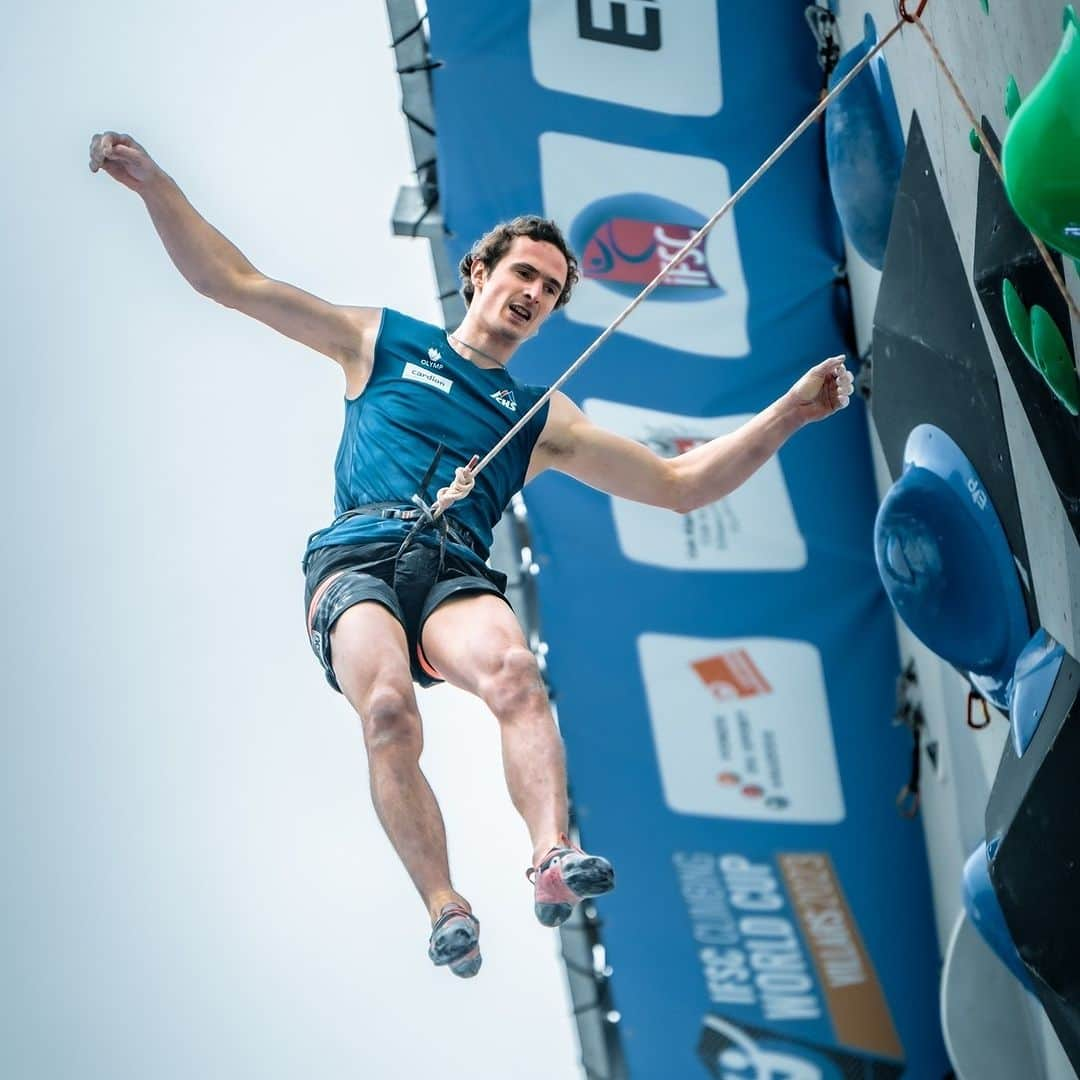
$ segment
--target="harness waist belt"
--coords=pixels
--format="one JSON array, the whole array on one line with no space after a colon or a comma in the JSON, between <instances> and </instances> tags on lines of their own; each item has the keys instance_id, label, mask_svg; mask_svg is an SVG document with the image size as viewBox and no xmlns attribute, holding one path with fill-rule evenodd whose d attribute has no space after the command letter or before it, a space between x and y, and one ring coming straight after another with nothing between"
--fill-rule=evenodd
<instances>
[{"instance_id":1,"label":"harness waist belt","mask_svg":"<svg viewBox=\"0 0 1080 1080\"><path fill-rule=\"evenodd\" d=\"M335 518L334 525L358 515L367 515L390 519L396 519L413 522L423 516L423 512L416 507L398 503L372 503L353 508ZM446 530L451 540L468 548L486 561L487 553L480 541L467 526L444 514L440 519L446 523Z\"/></svg>"}]
</instances>

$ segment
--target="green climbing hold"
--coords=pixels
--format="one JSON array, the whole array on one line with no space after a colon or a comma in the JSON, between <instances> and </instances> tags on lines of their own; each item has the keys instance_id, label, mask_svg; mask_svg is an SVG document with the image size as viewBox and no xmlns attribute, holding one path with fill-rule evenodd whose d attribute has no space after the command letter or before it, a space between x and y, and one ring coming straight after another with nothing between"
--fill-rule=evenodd
<instances>
[{"instance_id":1,"label":"green climbing hold","mask_svg":"<svg viewBox=\"0 0 1080 1080\"><path fill-rule=\"evenodd\" d=\"M1080 415L1080 386L1074 361L1067 344L1050 314L1040 306L1036 305L1031 310L1031 331L1037 365L1053 392L1072 415Z\"/></svg>"},{"instance_id":2,"label":"green climbing hold","mask_svg":"<svg viewBox=\"0 0 1080 1080\"><path fill-rule=\"evenodd\" d=\"M1014 338L1032 365L1038 369L1038 363L1033 346L1031 320L1028 311L1011 282L1005 277L1002 282L1002 289L1004 305L1007 321Z\"/></svg>"},{"instance_id":3,"label":"green climbing hold","mask_svg":"<svg viewBox=\"0 0 1080 1080\"><path fill-rule=\"evenodd\" d=\"M1004 143L1002 157L1006 188L1013 208L1026 226L1047 244L1075 258L1080 256L1080 21L1071 5L1065 6L1063 39L1056 58L1013 117Z\"/></svg>"},{"instance_id":4,"label":"green climbing hold","mask_svg":"<svg viewBox=\"0 0 1080 1080\"><path fill-rule=\"evenodd\" d=\"M989 13L989 0L979 0L984 13Z\"/></svg>"},{"instance_id":5,"label":"green climbing hold","mask_svg":"<svg viewBox=\"0 0 1080 1080\"><path fill-rule=\"evenodd\" d=\"M1004 110L1006 117L1011 119L1015 115L1021 104L1021 96L1016 82L1014 77L1010 75L1005 87L1004 94Z\"/></svg>"},{"instance_id":6,"label":"green climbing hold","mask_svg":"<svg viewBox=\"0 0 1080 1080\"><path fill-rule=\"evenodd\" d=\"M1002 283L1002 293L1006 317L1013 336L1031 364L1042 376L1054 394L1072 415L1080 415L1080 382L1068 346L1050 314L1038 304L1029 313L1012 282L1005 278Z\"/></svg>"},{"instance_id":7,"label":"green climbing hold","mask_svg":"<svg viewBox=\"0 0 1080 1080\"><path fill-rule=\"evenodd\" d=\"M982 150L982 145L977 132L973 127L969 132L969 142L972 149L976 154L981 154Z\"/></svg>"}]
</instances>

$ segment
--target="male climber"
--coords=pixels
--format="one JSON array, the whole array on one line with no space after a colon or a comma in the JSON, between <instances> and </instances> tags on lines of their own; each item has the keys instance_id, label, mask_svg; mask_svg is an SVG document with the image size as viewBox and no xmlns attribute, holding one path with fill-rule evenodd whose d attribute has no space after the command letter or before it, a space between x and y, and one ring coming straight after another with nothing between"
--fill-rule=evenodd
<instances>
[{"instance_id":1,"label":"male climber","mask_svg":"<svg viewBox=\"0 0 1080 1080\"><path fill-rule=\"evenodd\" d=\"M494 526L515 491L550 467L610 494L684 513L725 497L765 463L796 430L847 405L853 382L840 357L827 359L802 376L786 394L736 430L670 459L591 423L569 398L558 392L480 475L472 476L473 455L486 453L541 396L544 388L519 384L505 369L513 354L570 295L578 276L577 261L555 224L537 217L514 218L481 238L460 264L467 315L452 334L389 309L334 305L263 274L195 211L176 184L131 136L108 132L92 138L89 163L140 195L173 263L196 290L328 356L343 368L346 389L345 426L335 465L335 521L310 537L304 560L308 638L331 686L343 693L361 719L375 811L432 918L429 957L464 978L480 968L479 924L468 902L451 884L442 814L419 765L423 734L414 688L446 681L483 699L498 721L508 793L531 834L535 913L546 927L562 924L579 901L611 890L615 875L608 860L583 852L569 841L564 750L536 663L503 593L506 578L485 565ZM435 518L425 509L435 498L446 512Z\"/></svg>"}]
</instances>

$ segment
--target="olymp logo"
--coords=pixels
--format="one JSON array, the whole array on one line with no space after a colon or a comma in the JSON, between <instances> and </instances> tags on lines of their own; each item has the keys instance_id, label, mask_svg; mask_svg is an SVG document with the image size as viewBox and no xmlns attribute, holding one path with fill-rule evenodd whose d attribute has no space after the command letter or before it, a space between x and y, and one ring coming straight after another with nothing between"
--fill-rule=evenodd
<instances>
[{"instance_id":1,"label":"olymp logo","mask_svg":"<svg viewBox=\"0 0 1080 1080\"><path fill-rule=\"evenodd\" d=\"M534 78L542 87L661 113L690 116L711 116L722 108L719 32L716 0L531 0L529 39Z\"/></svg>"},{"instance_id":2,"label":"olymp logo","mask_svg":"<svg viewBox=\"0 0 1080 1080\"><path fill-rule=\"evenodd\" d=\"M569 321L605 328L625 307L628 299L665 267L731 193L727 167L715 160L654 151L547 131L540 136L541 180L546 215L565 224L573 247L582 252L582 281L576 286L574 302L565 309ZM740 255L734 215L726 215L621 328L620 332L666 347L708 356L745 357L750 351L747 320L748 292Z\"/></svg>"},{"instance_id":3,"label":"olymp logo","mask_svg":"<svg viewBox=\"0 0 1080 1080\"><path fill-rule=\"evenodd\" d=\"M437 370L441 370L444 366L442 362L442 355L440 351L434 347L430 347L427 351L427 360L422 360L423 364Z\"/></svg>"},{"instance_id":4,"label":"olymp logo","mask_svg":"<svg viewBox=\"0 0 1080 1080\"><path fill-rule=\"evenodd\" d=\"M772 822L836 823L844 819L845 813L820 654L810 642L776 638L708 639L649 633L638 637L638 650L665 801L672 811L689 815Z\"/></svg>"},{"instance_id":5,"label":"olymp logo","mask_svg":"<svg viewBox=\"0 0 1080 1080\"><path fill-rule=\"evenodd\" d=\"M797 521L779 461L775 456L727 497L679 516L661 508L613 497L612 508L619 545L624 555L633 561L678 570L725 571L789 571L802 569L807 563L807 547ZM664 458L674 457L734 430L750 416L699 418L671 414L600 399L585 399L583 409L590 421L642 443Z\"/></svg>"}]
</instances>

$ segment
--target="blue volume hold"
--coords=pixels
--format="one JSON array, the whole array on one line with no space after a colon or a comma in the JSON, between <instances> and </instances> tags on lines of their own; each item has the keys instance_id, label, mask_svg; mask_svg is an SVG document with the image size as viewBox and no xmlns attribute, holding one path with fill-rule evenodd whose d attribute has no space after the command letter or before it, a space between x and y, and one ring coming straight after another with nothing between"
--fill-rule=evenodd
<instances>
[{"instance_id":1,"label":"blue volume hold","mask_svg":"<svg viewBox=\"0 0 1080 1080\"><path fill-rule=\"evenodd\" d=\"M1019 758L1024 754L1041 721L1063 661L1065 649L1041 627L1023 649L1016 664L1010 710L1010 723L1015 752Z\"/></svg>"},{"instance_id":2,"label":"blue volume hold","mask_svg":"<svg viewBox=\"0 0 1080 1080\"><path fill-rule=\"evenodd\" d=\"M963 900L968 916L990 948L1029 992L1033 992L1031 977L1017 950L992 884L989 871L990 864L997 847L997 839L988 844L984 842L975 849L966 861L963 872Z\"/></svg>"},{"instance_id":3,"label":"blue volume hold","mask_svg":"<svg viewBox=\"0 0 1080 1080\"><path fill-rule=\"evenodd\" d=\"M1031 633L1014 561L1003 529L980 478L957 444L941 429L925 423L912 430L905 446L903 472L879 506L874 533L876 562L887 594L899 617L924 644L948 662L966 672L981 693L1001 709L1008 709L1015 664Z\"/></svg>"},{"instance_id":4,"label":"blue volume hold","mask_svg":"<svg viewBox=\"0 0 1080 1080\"><path fill-rule=\"evenodd\" d=\"M884 60L876 57L825 111L826 151L831 192L845 233L858 254L876 269L882 269L894 202L897 194L905 147L903 133L892 85ZM841 58L830 80L830 89L875 47L877 39L874 21L868 13L865 18L865 39Z\"/></svg>"}]
</instances>

